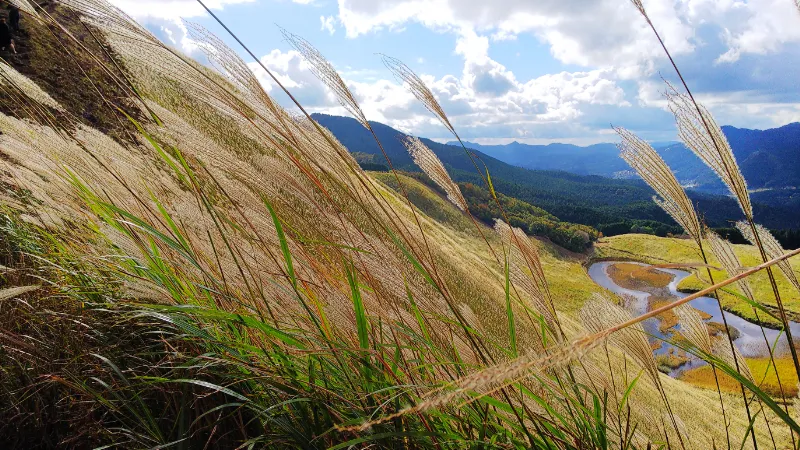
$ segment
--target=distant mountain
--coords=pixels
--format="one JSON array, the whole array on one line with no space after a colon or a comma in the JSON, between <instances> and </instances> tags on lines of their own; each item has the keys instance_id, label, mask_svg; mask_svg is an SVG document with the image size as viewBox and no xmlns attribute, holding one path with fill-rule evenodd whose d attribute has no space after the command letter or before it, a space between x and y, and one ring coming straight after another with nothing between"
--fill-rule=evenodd
<instances>
[{"instance_id":1,"label":"distant mountain","mask_svg":"<svg viewBox=\"0 0 800 450\"><path fill-rule=\"evenodd\" d=\"M765 130L754 130L723 126L722 130L730 143L742 171L751 189L779 189L789 187L800 187L800 123L793 123L778 128ZM605 143L584 147L566 144L531 145L514 142L504 145L483 145L475 143L466 143L468 147L476 149L507 163L531 169L548 170L560 170L582 175L599 175L609 177L625 178L633 175L626 163L622 161L614 144ZM708 192L725 194L725 188L712 172L682 144L665 142L652 144L662 156L685 186Z\"/></svg>"},{"instance_id":2,"label":"distant mountain","mask_svg":"<svg viewBox=\"0 0 800 450\"><path fill-rule=\"evenodd\" d=\"M619 151L615 144L603 143L584 147L568 144L556 143L545 145L533 145L515 142L503 145L483 145L465 141L466 146L480 151L507 163L531 169L564 171L581 175L597 175L612 177L616 174L630 170L629 166L619 157ZM448 142L449 145L458 145L458 142Z\"/></svg>"},{"instance_id":3,"label":"distant mountain","mask_svg":"<svg viewBox=\"0 0 800 450\"><path fill-rule=\"evenodd\" d=\"M614 179L593 175L581 175L559 171L530 170L507 163L476 148L473 152L481 171L488 168L497 191L544 209L564 221L594 226L603 231L605 227L622 223L621 228L630 230L634 224L652 221L654 226L667 224L676 232L674 221L650 200L654 192L639 179ZM352 118L319 114L312 117L333 133L337 139L362 161L366 161L374 167L387 164L383 154L368 131ZM462 147L438 143L427 139L422 139L440 158L456 181L484 184ZM724 196L690 193L709 225L719 227L729 225L729 221L741 219L741 212L733 199ZM394 167L401 170L419 171L400 140L406 136L401 132L383 124L370 122ZM755 207L757 216L762 223L771 228L796 228L800 223L800 211L778 205L765 205L758 203ZM605 148L609 160L622 160L610 151L610 143Z\"/></svg>"}]
</instances>

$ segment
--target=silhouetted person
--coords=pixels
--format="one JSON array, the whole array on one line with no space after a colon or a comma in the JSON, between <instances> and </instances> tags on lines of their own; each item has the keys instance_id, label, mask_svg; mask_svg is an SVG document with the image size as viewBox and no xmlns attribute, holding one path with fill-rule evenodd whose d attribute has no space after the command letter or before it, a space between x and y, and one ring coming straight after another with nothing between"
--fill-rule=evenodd
<instances>
[{"instance_id":1,"label":"silhouetted person","mask_svg":"<svg viewBox=\"0 0 800 450\"><path fill-rule=\"evenodd\" d=\"M11 29L16 32L19 31L20 13L19 8L14 5L9 5L9 21Z\"/></svg>"},{"instance_id":2,"label":"silhouetted person","mask_svg":"<svg viewBox=\"0 0 800 450\"><path fill-rule=\"evenodd\" d=\"M12 36L11 31L7 23L5 18L0 18L0 51L5 51L9 47L15 54L16 52Z\"/></svg>"}]
</instances>

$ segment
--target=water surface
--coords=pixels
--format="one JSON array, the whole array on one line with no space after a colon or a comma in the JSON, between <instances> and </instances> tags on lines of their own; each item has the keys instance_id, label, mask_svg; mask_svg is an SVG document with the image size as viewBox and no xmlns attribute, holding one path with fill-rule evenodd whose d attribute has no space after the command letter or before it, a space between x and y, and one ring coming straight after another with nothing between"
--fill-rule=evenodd
<instances>
[{"instance_id":1,"label":"water surface","mask_svg":"<svg viewBox=\"0 0 800 450\"><path fill-rule=\"evenodd\" d=\"M739 331L739 337L733 342L745 357L768 357L769 353L765 337L771 345L775 345L775 357L786 356L789 352L788 343L784 334L777 330L762 327L732 313L726 311L721 313L716 299L709 297L700 297L688 303L693 307L711 316L707 321L722 323L723 314L729 326L735 328ZM646 313L649 308L648 298L651 294L643 291L625 288L616 284L607 271L609 267L623 261L603 261L592 264L588 270L589 277L599 285L618 295L624 295L631 299L628 308L634 315L640 315ZM678 291L677 286L684 279L689 276L689 272L674 269L652 268L675 276L667 287L669 293L674 299L683 298L689 295ZM646 320L644 324L645 331L652 335L651 342L672 338L669 333L662 333L659 328L659 322L657 318ZM690 361L679 369L670 374L674 376L684 370L704 364L698 359L690 356ZM794 336L800 336L800 323L790 321L790 327ZM658 354L668 353L673 346L663 342L662 347L654 351ZM624 261L625 263L651 267L647 264ZM780 336L776 345L776 340Z\"/></svg>"}]
</instances>

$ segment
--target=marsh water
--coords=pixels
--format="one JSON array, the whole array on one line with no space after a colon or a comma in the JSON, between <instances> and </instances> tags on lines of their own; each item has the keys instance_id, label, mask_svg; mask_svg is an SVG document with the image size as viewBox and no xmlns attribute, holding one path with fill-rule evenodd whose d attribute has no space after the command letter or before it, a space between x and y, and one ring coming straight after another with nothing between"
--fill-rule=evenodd
<instances>
[{"instance_id":1,"label":"marsh water","mask_svg":"<svg viewBox=\"0 0 800 450\"><path fill-rule=\"evenodd\" d=\"M783 333L777 330L762 327L732 313L725 311L724 316L729 326L738 330L739 334L734 343L745 357L768 357L769 353L764 334L771 345L775 345L775 356L783 356L789 353L788 343ZM626 306L635 316L648 312L651 293L623 287L617 284L609 274L609 267L623 261L604 261L592 264L588 270L589 277L599 285L619 295L625 296L631 301ZM661 333L658 318L651 318L644 323L645 331L651 335L650 340L653 344L662 341L661 347L654 350L656 354L665 354L678 351L678 349L663 341L671 339L671 333ZM724 322L716 299L709 297L700 297L690 302L690 306L710 316L705 322ZM690 295L677 291L677 285L691 274L682 270L659 268L654 269L674 275L667 288L670 296L676 299ZM688 362L669 374L676 377L683 371L704 364L700 359L690 356ZM800 323L791 322L790 327L794 336L800 336ZM626 262L624 263L650 267L646 264ZM639 281L645 283L644 279Z\"/></svg>"}]
</instances>

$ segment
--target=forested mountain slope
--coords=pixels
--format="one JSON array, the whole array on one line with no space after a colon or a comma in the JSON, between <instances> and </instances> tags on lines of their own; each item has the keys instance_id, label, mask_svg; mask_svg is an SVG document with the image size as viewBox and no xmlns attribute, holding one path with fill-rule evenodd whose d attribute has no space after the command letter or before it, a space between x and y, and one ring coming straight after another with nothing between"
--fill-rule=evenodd
<instances>
[{"instance_id":1,"label":"forested mountain slope","mask_svg":"<svg viewBox=\"0 0 800 450\"><path fill-rule=\"evenodd\" d=\"M503 162L480 151L473 151L481 170L488 169L497 190L504 194L527 202L544 209L564 221L589 225L597 228L605 234L618 234L633 230L661 234L678 231L669 217L651 201L653 190L637 179L624 180L595 176L583 176L561 171L530 170ZM350 151L376 167L387 164L381 152L369 132L353 119L346 117L315 114L314 118L333 133ZM740 219L741 212L733 199L723 196L689 192L709 226L724 227L731 221ZM481 178L461 147L422 139L451 171L452 176L458 181L482 184ZM395 169L418 171L401 141L405 134L383 124L371 123ZM779 229L796 228L800 222L800 209L756 203L756 215L765 226Z\"/></svg>"}]
</instances>

